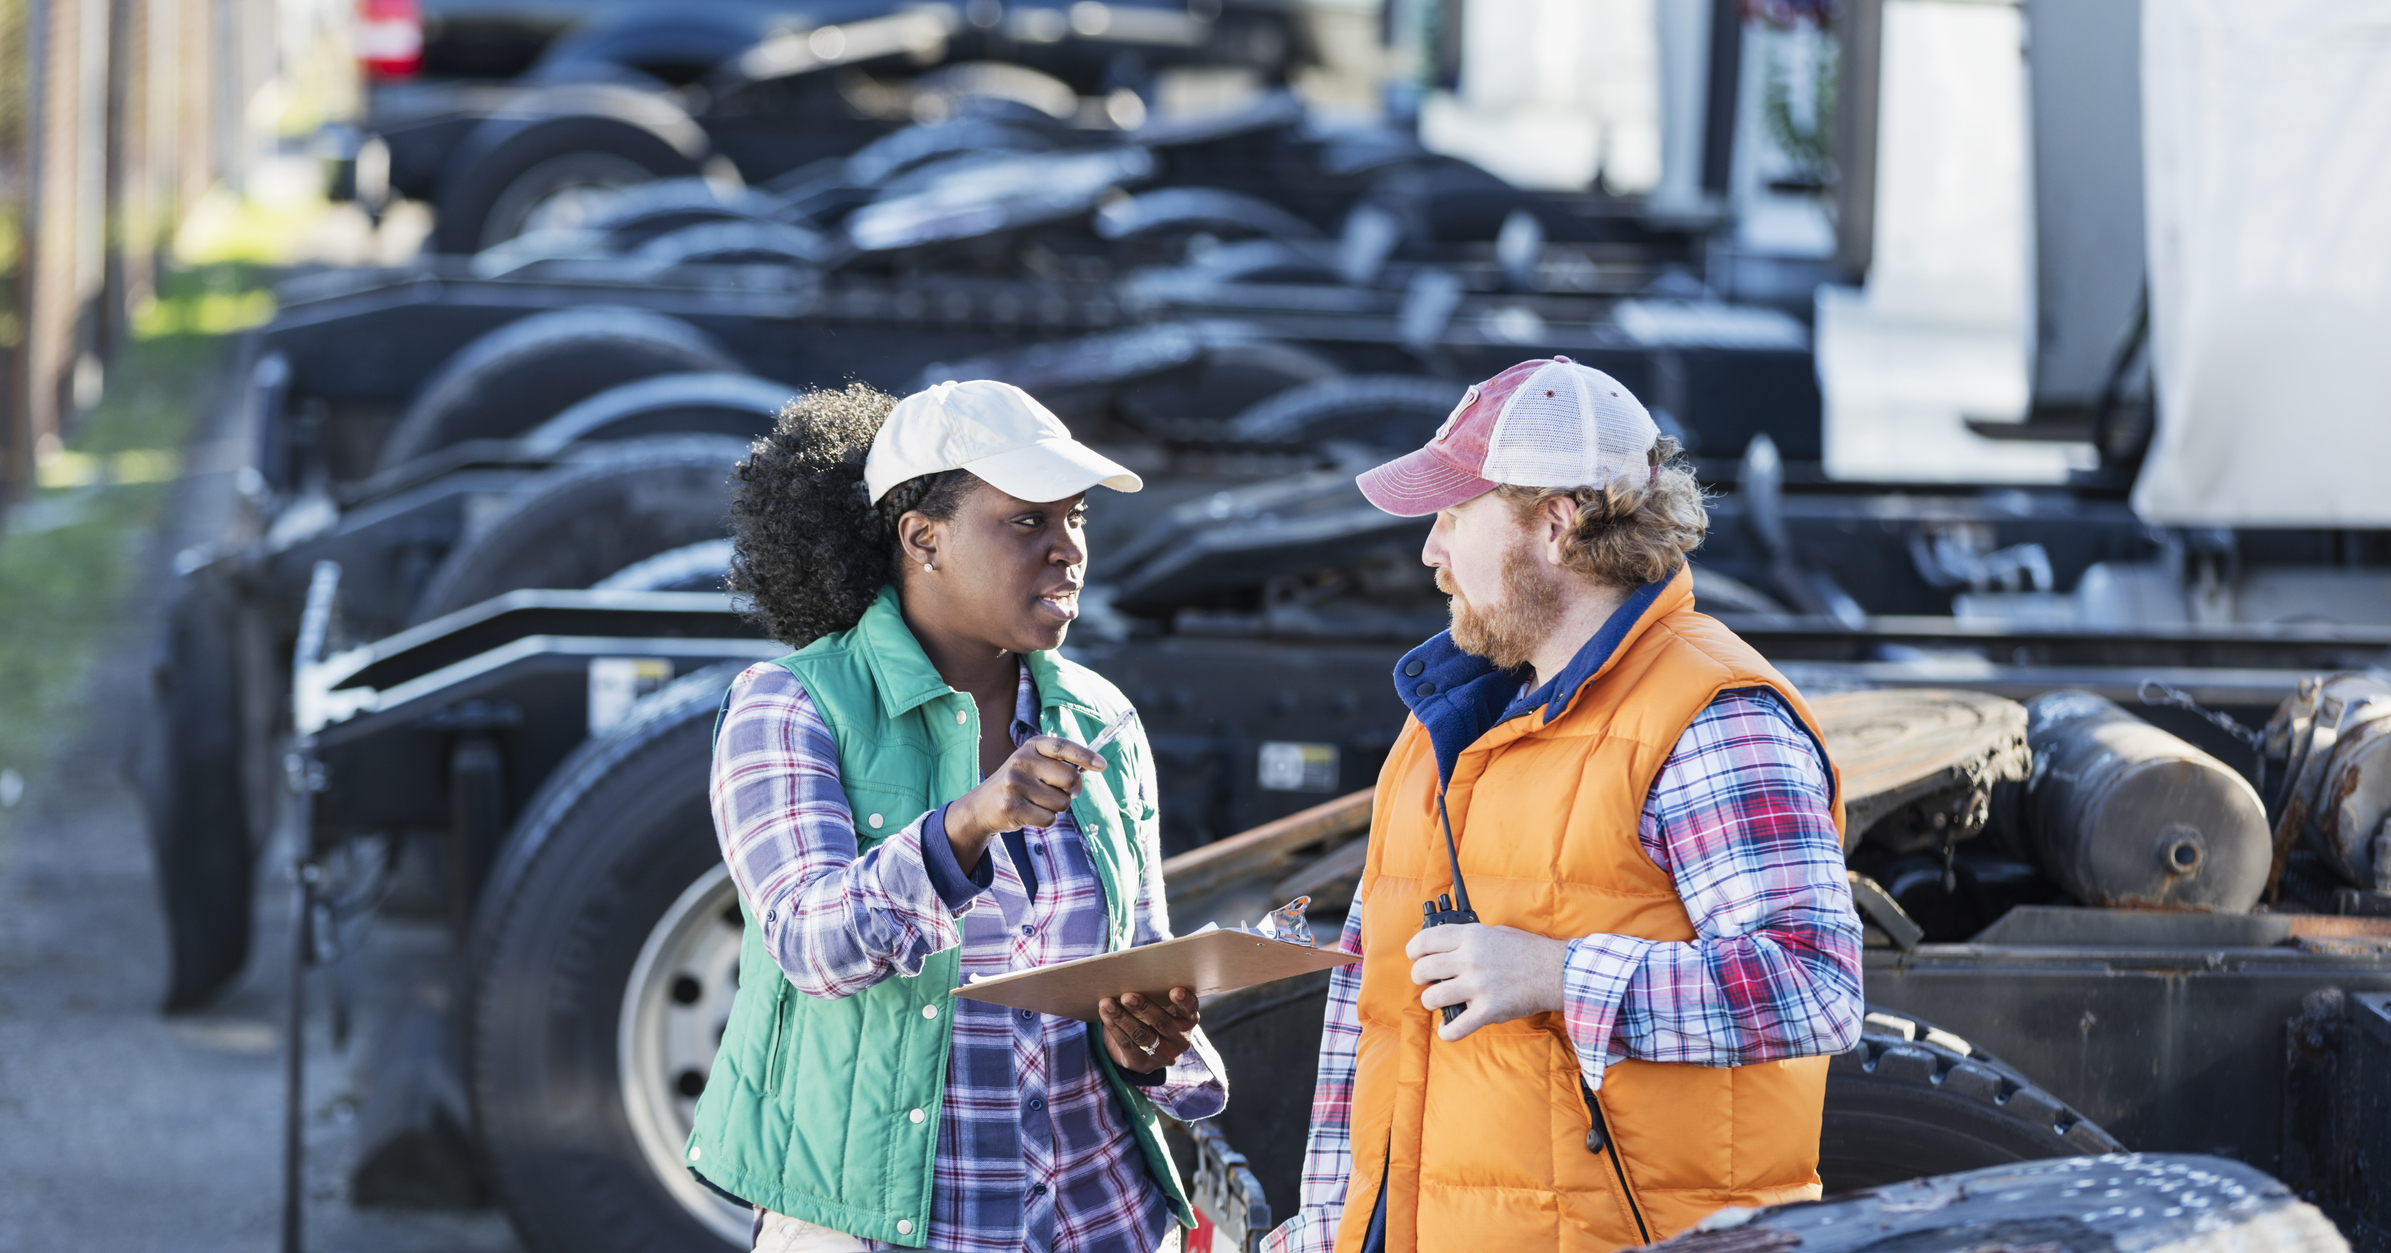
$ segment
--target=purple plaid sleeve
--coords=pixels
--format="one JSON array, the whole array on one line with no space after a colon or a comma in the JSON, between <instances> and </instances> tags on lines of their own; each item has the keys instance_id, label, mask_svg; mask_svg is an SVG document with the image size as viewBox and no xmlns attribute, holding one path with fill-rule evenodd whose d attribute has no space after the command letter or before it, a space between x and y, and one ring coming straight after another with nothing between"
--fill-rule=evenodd
<instances>
[{"instance_id":1,"label":"purple plaid sleeve","mask_svg":"<svg viewBox=\"0 0 2391 1253\"><path fill-rule=\"evenodd\" d=\"M840 783L833 735L799 682L778 665L758 665L734 681L730 704L715 746L710 794L719 842L739 893L759 922L768 951L798 991L820 998L846 997L893 975L917 975L928 956L962 943L959 913L942 899L922 858L923 815L873 816L906 824L860 854L855 822Z\"/></svg>"},{"instance_id":2,"label":"purple plaid sleeve","mask_svg":"<svg viewBox=\"0 0 2391 1253\"><path fill-rule=\"evenodd\" d=\"M945 819L949 805L940 805L926 813L920 823L920 839L924 865L935 891L951 911L960 912L967 908L973 898L993 885L993 859L983 857L972 872L963 872L946 833Z\"/></svg>"},{"instance_id":3,"label":"purple plaid sleeve","mask_svg":"<svg viewBox=\"0 0 2391 1253\"><path fill-rule=\"evenodd\" d=\"M1352 1171L1350 1111L1360 1027L1357 1008L1360 985L1360 964L1338 967L1331 973L1305 1161L1300 1182L1300 1208L1296 1215L1269 1234L1263 1246L1264 1253L1331 1253ZM1361 954L1361 901L1352 904L1338 945L1345 952Z\"/></svg>"},{"instance_id":4,"label":"purple plaid sleeve","mask_svg":"<svg viewBox=\"0 0 2391 1253\"><path fill-rule=\"evenodd\" d=\"M992 843L968 876L955 863L936 809L925 815L865 815L863 831L890 835L866 850L840 781L834 736L800 684L778 665L753 667L736 682L715 755L712 800L723 854L776 962L799 990L818 996L848 995L894 974L917 974L928 955L959 944L959 974L966 980L1093 956L1109 947L1105 886L1072 817ZM1083 1023L960 998L947 1002L953 1031L934 1162L928 1247L951 1253L1092 1253L1157 1247L1174 1221L1095 1055L1101 1044ZM1217 1056L1204 1041L1143 1089L1156 1105L1182 1120L1209 1116L1224 1107L1226 1090ZM1154 869L1133 903L1137 939L1167 938L1151 766L1143 766L1139 833ZM1019 677L1011 735L1017 745L1038 731L1039 695L1025 668ZM1133 752L1143 765L1151 759L1140 741Z\"/></svg>"},{"instance_id":5,"label":"purple plaid sleeve","mask_svg":"<svg viewBox=\"0 0 2391 1253\"><path fill-rule=\"evenodd\" d=\"M1810 736L1771 693L1722 694L1684 731L1647 799L1638 829L1648 855L1672 877L1698 935L1690 942L1656 942L1602 934L1571 941L1564 974L1565 1019L1589 1087L1599 1087L1605 1067L1619 1058L1724 1066L1842 1052L1856 1043L1862 1017L1860 924L1852 903L1824 760Z\"/></svg>"}]
</instances>

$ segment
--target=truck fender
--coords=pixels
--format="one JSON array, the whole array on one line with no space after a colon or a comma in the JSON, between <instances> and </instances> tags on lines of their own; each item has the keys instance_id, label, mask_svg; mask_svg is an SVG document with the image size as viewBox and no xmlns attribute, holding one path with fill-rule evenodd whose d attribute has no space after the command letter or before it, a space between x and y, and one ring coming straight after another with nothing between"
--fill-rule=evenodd
<instances>
[{"instance_id":1,"label":"truck fender","mask_svg":"<svg viewBox=\"0 0 2391 1253\"><path fill-rule=\"evenodd\" d=\"M712 148L701 127L669 97L616 84L583 82L536 86L516 95L476 124L445 161L436 192L437 220L433 243L438 252L470 253L510 235L521 223L492 222L493 212L505 213L508 190L546 163L578 153L603 154L644 170L655 179L696 175Z\"/></svg>"}]
</instances>

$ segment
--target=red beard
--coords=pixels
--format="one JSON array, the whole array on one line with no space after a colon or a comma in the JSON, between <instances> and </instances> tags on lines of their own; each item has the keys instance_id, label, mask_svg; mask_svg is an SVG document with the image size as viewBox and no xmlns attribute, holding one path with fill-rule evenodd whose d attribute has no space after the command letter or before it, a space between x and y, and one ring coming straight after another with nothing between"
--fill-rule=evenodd
<instances>
[{"instance_id":1,"label":"red beard","mask_svg":"<svg viewBox=\"0 0 2391 1253\"><path fill-rule=\"evenodd\" d=\"M1502 598L1493 606L1477 606L1464 597L1441 566L1435 573L1436 585L1450 597L1451 636L1456 646L1502 669L1515 669L1529 663L1536 648L1549 638L1564 610L1556 577L1540 567L1531 556L1527 539L1523 537L1504 553L1501 568Z\"/></svg>"}]
</instances>

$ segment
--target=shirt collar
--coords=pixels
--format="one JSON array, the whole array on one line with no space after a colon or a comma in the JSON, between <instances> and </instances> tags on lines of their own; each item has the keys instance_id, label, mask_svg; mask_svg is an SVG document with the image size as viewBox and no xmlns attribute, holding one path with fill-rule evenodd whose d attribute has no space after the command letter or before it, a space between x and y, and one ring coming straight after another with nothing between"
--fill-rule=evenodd
<instances>
[{"instance_id":1,"label":"shirt collar","mask_svg":"<svg viewBox=\"0 0 2391 1253\"><path fill-rule=\"evenodd\" d=\"M1011 737L1016 745L1041 733L1039 721L1041 705L1038 691L1027 664L1017 666L1019 676L1015 703L1010 730Z\"/></svg>"},{"instance_id":2,"label":"shirt collar","mask_svg":"<svg viewBox=\"0 0 2391 1253\"><path fill-rule=\"evenodd\" d=\"M1610 660L1611 656L1670 582L1665 579L1639 586L1575 655L1563 671L1534 692L1521 695L1523 671L1497 668L1482 657L1462 651L1444 631L1405 655L1397 664L1392 677L1399 697L1428 731L1442 781L1449 782L1460 754L1498 724L1545 707L1548 722L1564 713L1571 698Z\"/></svg>"},{"instance_id":3,"label":"shirt collar","mask_svg":"<svg viewBox=\"0 0 2391 1253\"><path fill-rule=\"evenodd\" d=\"M1641 585L1606 619L1603 625L1578 651L1560 673L1534 691L1520 694L1507 706L1498 722L1527 714L1540 705L1545 707L1547 724L1563 715L1571 699L1611 658L1625 638L1669 582L1665 579Z\"/></svg>"}]
</instances>

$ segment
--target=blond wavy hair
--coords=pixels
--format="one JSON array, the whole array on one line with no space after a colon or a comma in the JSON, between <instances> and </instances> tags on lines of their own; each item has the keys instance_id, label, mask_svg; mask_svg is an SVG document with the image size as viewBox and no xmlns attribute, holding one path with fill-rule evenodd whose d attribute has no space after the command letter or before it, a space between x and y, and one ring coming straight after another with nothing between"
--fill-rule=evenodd
<instances>
[{"instance_id":1,"label":"blond wavy hair","mask_svg":"<svg viewBox=\"0 0 2391 1253\"><path fill-rule=\"evenodd\" d=\"M1577 501L1578 518L1564 542L1565 566L1592 581L1615 587L1630 588L1671 577L1706 536L1708 520L1702 491L1676 440L1662 435L1646 456L1651 470L1647 476L1623 475L1606 485L1565 488L1539 488L1502 484L1495 493L1510 503L1517 518L1524 522L1547 500L1564 496Z\"/></svg>"}]
</instances>

